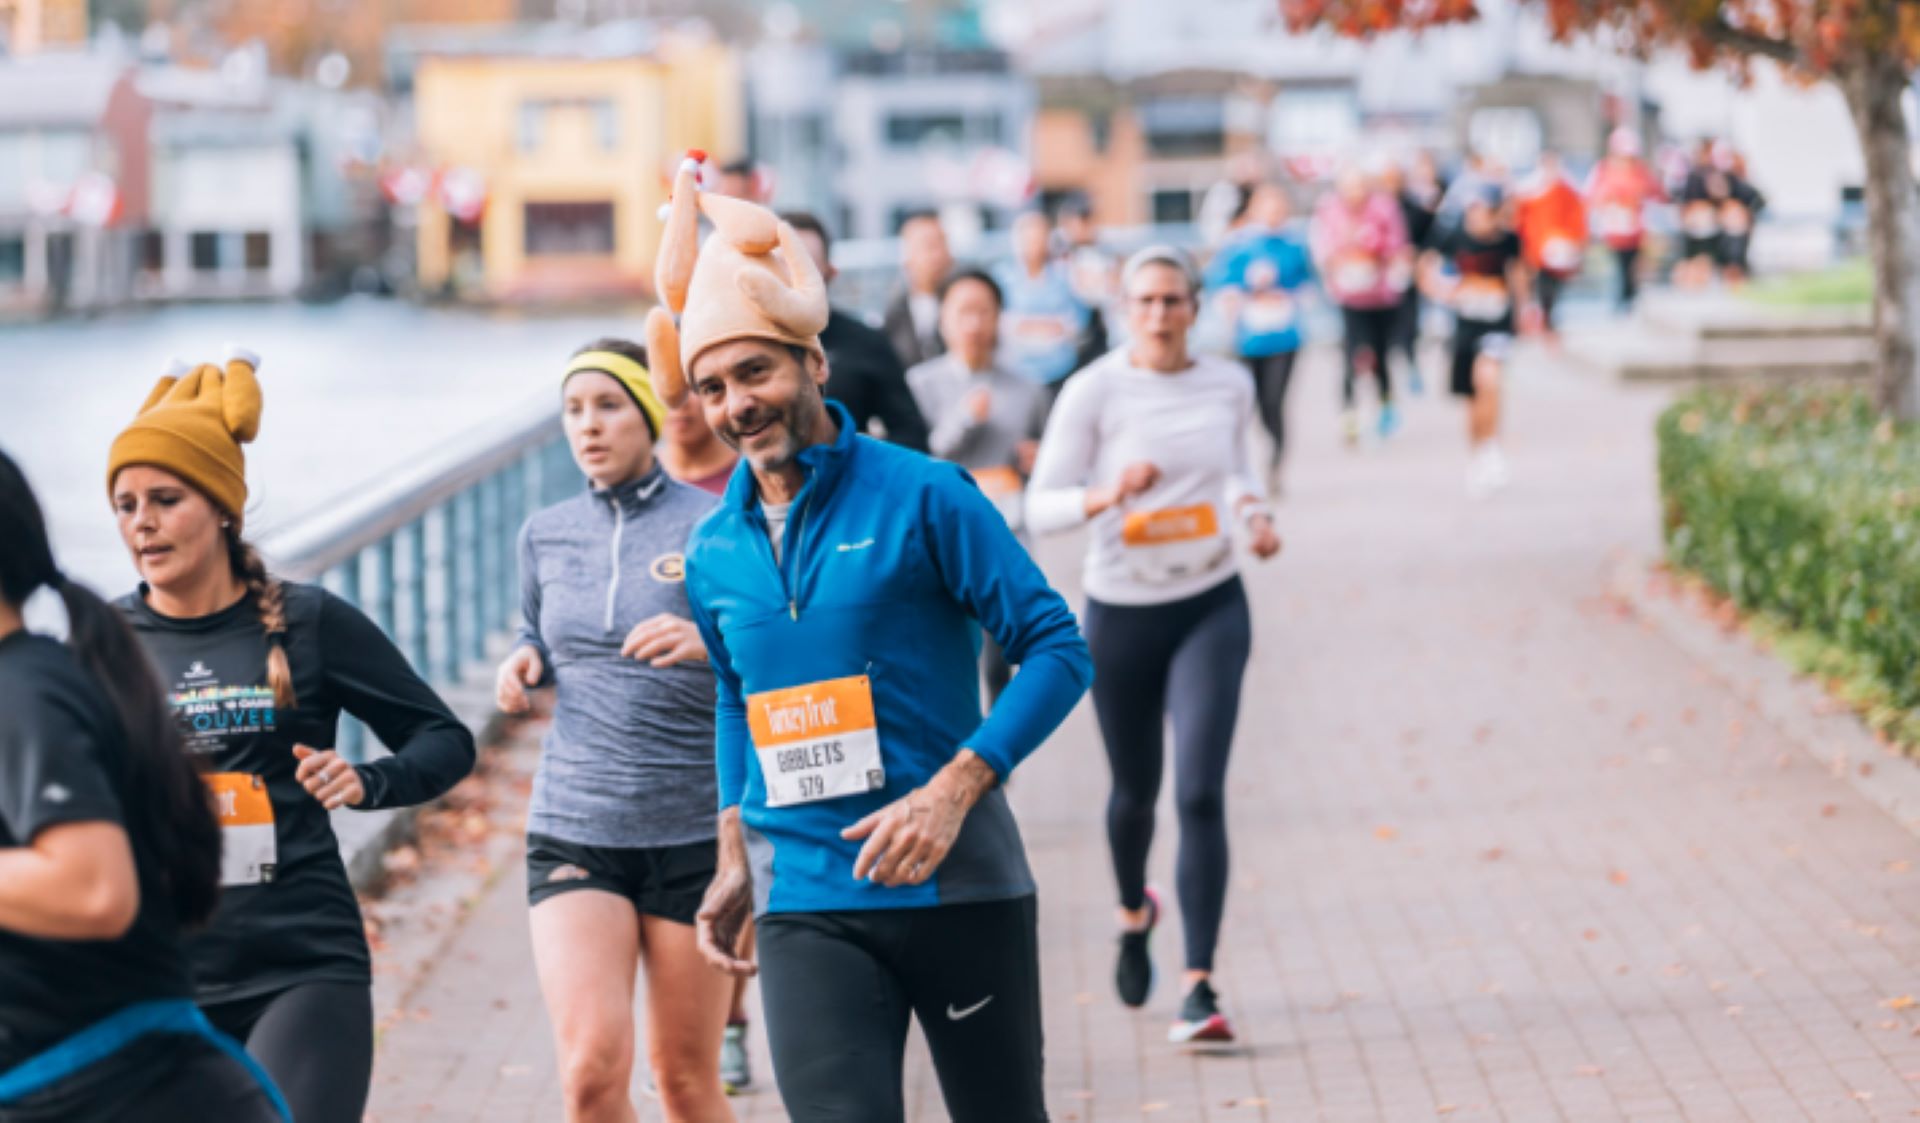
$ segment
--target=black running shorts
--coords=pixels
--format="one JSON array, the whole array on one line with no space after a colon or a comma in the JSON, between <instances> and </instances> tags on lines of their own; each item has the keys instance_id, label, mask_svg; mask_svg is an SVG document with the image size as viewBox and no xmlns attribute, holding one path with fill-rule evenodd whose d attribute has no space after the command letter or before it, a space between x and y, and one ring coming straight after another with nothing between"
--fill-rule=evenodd
<instances>
[{"instance_id":1,"label":"black running shorts","mask_svg":"<svg viewBox=\"0 0 1920 1123\"><path fill-rule=\"evenodd\" d=\"M571 843L541 834L529 834L527 858L528 897L530 907L564 892L591 889L611 893L629 900L640 913L691 926L717 865L717 842L711 841L658 847L610 848Z\"/></svg>"}]
</instances>

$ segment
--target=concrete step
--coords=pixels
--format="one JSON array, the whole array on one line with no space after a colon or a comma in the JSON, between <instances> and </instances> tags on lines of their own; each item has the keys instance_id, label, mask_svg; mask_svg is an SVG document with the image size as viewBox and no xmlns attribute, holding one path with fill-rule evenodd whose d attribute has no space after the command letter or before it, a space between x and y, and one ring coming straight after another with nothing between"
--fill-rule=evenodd
<instances>
[{"instance_id":1,"label":"concrete step","mask_svg":"<svg viewBox=\"0 0 1920 1123\"><path fill-rule=\"evenodd\" d=\"M1850 308L1780 308L1752 302L1722 293L1682 294L1672 292L1648 296L1636 312L1636 321L1650 334L1704 340L1854 339L1867 337L1872 330L1869 310Z\"/></svg>"},{"instance_id":2,"label":"concrete step","mask_svg":"<svg viewBox=\"0 0 1920 1123\"><path fill-rule=\"evenodd\" d=\"M1871 376L1873 355L1871 341L1863 337L1720 337L1704 340L1653 334L1628 328L1596 329L1567 336L1566 353L1586 371L1631 382L1679 383L1730 380L1852 380Z\"/></svg>"}]
</instances>

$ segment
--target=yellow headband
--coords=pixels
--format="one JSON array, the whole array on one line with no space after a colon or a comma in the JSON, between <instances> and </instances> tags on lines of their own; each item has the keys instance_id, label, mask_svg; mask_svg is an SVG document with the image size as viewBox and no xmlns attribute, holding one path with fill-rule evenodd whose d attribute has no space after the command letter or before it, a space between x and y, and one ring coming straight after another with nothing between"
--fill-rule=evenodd
<instances>
[{"instance_id":1,"label":"yellow headband","mask_svg":"<svg viewBox=\"0 0 1920 1123\"><path fill-rule=\"evenodd\" d=\"M647 369L627 356L607 351L590 351L579 355L570 362L563 378L563 383L575 373L590 370L610 375L622 383L643 413L656 439L663 433L668 411L654 391L650 375Z\"/></svg>"}]
</instances>

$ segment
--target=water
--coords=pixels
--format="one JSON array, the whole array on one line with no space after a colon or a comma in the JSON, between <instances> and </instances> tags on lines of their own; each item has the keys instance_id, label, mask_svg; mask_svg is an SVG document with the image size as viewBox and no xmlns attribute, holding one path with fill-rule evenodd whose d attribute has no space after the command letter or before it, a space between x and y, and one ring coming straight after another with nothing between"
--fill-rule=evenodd
<instances>
[{"instance_id":1,"label":"water","mask_svg":"<svg viewBox=\"0 0 1920 1123\"><path fill-rule=\"evenodd\" d=\"M43 501L63 567L109 594L124 591L135 579L106 500L104 471L109 447L175 354L193 362L219 362L230 340L260 354L264 409L260 435L246 450L251 494L246 515L250 537L291 522L501 418L558 408L558 376L572 350L601 335L640 335L638 315L517 316L431 308L367 299L327 306L271 305L173 307L106 319L0 328L0 447L20 462Z\"/></svg>"}]
</instances>

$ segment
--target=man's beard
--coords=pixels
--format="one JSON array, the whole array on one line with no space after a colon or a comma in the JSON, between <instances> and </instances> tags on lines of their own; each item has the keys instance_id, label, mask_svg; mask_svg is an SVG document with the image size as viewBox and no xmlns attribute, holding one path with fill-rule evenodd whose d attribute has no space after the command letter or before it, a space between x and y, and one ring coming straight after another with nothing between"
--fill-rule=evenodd
<instances>
[{"instance_id":1,"label":"man's beard","mask_svg":"<svg viewBox=\"0 0 1920 1123\"><path fill-rule=\"evenodd\" d=\"M781 409L757 409L742 417L730 417L725 426L717 432L723 441L761 470L776 470L790 463L803 445L802 433L811 433L809 422L820 407L820 401L816 395L804 391ZM770 422L769 430L754 434L763 441L772 429L780 430L785 438L772 445L760 444L751 453L744 447L743 430L754 431Z\"/></svg>"}]
</instances>

